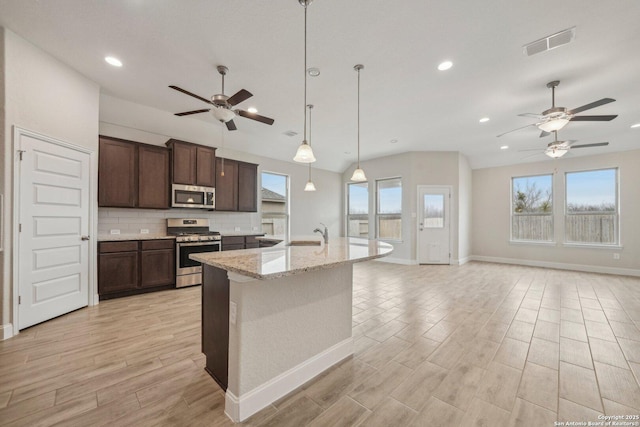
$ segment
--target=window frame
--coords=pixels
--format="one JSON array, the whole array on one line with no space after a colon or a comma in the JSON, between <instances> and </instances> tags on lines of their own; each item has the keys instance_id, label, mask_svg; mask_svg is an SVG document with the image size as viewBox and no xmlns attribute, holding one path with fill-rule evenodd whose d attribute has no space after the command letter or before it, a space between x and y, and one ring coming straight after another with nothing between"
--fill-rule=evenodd
<instances>
[{"instance_id":1,"label":"window frame","mask_svg":"<svg viewBox=\"0 0 640 427\"><path fill-rule=\"evenodd\" d=\"M375 235L377 240L388 242L402 243L403 241L402 235L403 231L403 217L402 219L403 211L402 206L404 193L402 190L402 176L395 176L393 177L375 179L375 212L374 216L375 220ZM379 213L380 205L380 199L379 186L380 182L389 181L393 180L398 180L400 183L401 194L400 207L400 213L389 213L383 214ZM385 217L399 217L400 221L400 239L395 239L380 237L380 219Z\"/></svg>"},{"instance_id":2,"label":"window frame","mask_svg":"<svg viewBox=\"0 0 640 427\"><path fill-rule=\"evenodd\" d=\"M288 237L290 234L290 223L291 225L290 216L290 176L287 174L278 172L266 171L260 171L260 188L262 188L262 180L263 174L266 174L282 176L286 178L285 185L286 185L285 204L285 212L279 212L265 211L262 209L262 205L263 201L261 197L260 201L260 229L263 233L262 224L262 220L266 218L285 218L285 233Z\"/></svg>"},{"instance_id":3,"label":"window frame","mask_svg":"<svg viewBox=\"0 0 640 427\"><path fill-rule=\"evenodd\" d=\"M563 246L572 247L614 248L621 248L620 217L620 168L616 166L614 167L605 167L601 168L573 170L564 172L564 214L563 212L564 227ZM614 235L615 239L612 243L572 241L567 239L567 221L569 217L574 216L588 215L588 213L569 213L568 204L568 175L573 174L595 172L599 171L614 171L615 181L615 187L614 191L615 197L614 226Z\"/></svg>"},{"instance_id":4,"label":"window frame","mask_svg":"<svg viewBox=\"0 0 640 427\"><path fill-rule=\"evenodd\" d=\"M553 171L552 173L545 173L516 176L511 176L509 192L510 192L509 203L509 242L513 244L527 244L548 246L552 246L556 245L555 230L556 232L555 221L555 213L556 209L554 200L556 195L554 189L555 181ZM514 205L514 183L516 179L529 178L534 178L537 177L550 177L551 181L550 187L551 191L551 209L549 213L543 213L535 214L531 213L519 214L515 212ZM534 215L543 215L548 216L551 220L551 230L549 234L550 238L549 240L533 239L519 239L513 236L514 217L519 216L532 216Z\"/></svg>"},{"instance_id":5,"label":"window frame","mask_svg":"<svg viewBox=\"0 0 640 427\"><path fill-rule=\"evenodd\" d=\"M370 219L370 200L371 194L369 190L369 181L362 182L346 182L346 220L345 233L348 238L351 237L362 238L362 236L351 236L349 233L349 224L352 217L359 217L355 219L366 219L368 223L368 230L366 238L369 238L371 228L369 227ZM351 185L362 185L366 183L367 189L367 212L364 214L350 214L350 203Z\"/></svg>"}]
</instances>

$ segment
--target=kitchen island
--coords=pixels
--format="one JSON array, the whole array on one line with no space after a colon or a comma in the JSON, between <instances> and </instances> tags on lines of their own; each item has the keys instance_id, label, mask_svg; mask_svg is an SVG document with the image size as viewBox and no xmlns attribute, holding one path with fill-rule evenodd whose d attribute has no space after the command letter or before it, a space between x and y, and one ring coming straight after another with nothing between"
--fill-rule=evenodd
<instances>
[{"instance_id":1,"label":"kitchen island","mask_svg":"<svg viewBox=\"0 0 640 427\"><path fill-rule=\"evenodd\" d=\"M193 259L203 264L202 311L202 347L207 359L206 369L226 392L225 413L235 422L242 421L353 353L352 326L352 298L353 264L389 255L393 249L391 245L378 241L353 238L334 238L327 244L320 242L316 246L306 239L299 242L292 238L292 245L279 244L275 247L190 255Z\"/></svg>"}]
</instances>

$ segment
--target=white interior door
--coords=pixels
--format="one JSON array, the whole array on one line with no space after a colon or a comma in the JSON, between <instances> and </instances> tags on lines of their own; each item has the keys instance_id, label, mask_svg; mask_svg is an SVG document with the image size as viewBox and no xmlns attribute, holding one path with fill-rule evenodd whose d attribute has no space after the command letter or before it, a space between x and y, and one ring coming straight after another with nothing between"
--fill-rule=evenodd
<instances>
[{"instance_id":1,"label":"white interior door","mask_svg":"<svg viewBox=\"0 0 640 427\"><path fill-rule=\"evenodd\" d=\"M18 271L19 293L18 326L22 329L88 305L89 273L89 253L90 175L90 155L25 133L19 133L18 144L22 159L19 163L19 209L18 213L19 229L18 243L19 247Z\"/></svg>"},{"instance_id":2,"label":"white interior door","mask_svg":"<svg viewBox=\"0 0 640 427\"><path fill-rule=\"evenodd\" d=\"M450 189L447 187L418 186L418 258L419 264L450 264Z\"/></svg>"}]
</instances>

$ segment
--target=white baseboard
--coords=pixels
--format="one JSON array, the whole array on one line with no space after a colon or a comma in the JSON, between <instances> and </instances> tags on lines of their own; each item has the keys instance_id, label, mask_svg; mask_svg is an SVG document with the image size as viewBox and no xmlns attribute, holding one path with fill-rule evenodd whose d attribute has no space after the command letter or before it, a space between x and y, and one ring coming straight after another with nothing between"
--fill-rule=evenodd
<instances>
[{"instance_id":1,"label":"white baseboard","mask_svg":"<svg viewBox=\"0 0 640 427\"><path fill-rule=\"evenodd\" d=\"M418 265L418 264L417 260L409 260L400 258L386 257L381 257L383 258L379 258L375 259L375 261L391 263L397 264L408 265Z\"/></svg>"},{"instance_id":2,"label":"white baseboard","mask_svg":"<svg viewBox=\"0 0 640 427\"><path fill-rule=\"evenodd\" d=\"M227 389L225 397L225 414L234 422L240 422L245 420L278 399L284 396L324 371L352 354L354 350L353 339L350 337L331 347L248 392L238 397Z\"/></svg>"},{"instance_id":3,"label":"white baseboard","mask_svg":"<svg viewBox=\"0 0 640 427\"><path fill-rule=\"evenodd\" d=\"M452 260L452 265L463 265L467 263L471 260L471 257L463 257L465 258L456 259Z\"/></svg>"},{"instance_id":4,"label":"white baseboard","mask_svg":"<svg viewBox=\"0 0 640 427\"><path fill-rule=\"evenodd\" d=\"M11 323L7 323L9 324L0 325L0 341L3 340L9 339L9 338L13 337L13 326Z\"/></svg>"},{"instance_id":5,"label":"white baseboard","mask_svg":"<svg viewBox=\"0 0 640 427\"><path fill-rule=\"evenodd\" d=\"M636 269L620 268L593 265L589 265L562 263L534 260L514 259L510 258L492 257L472 255L469 260L498 263L549 268L555 269L581 271L606 274L610 274L632 276L640 276L640 270Z\"/></svg>"}]
</instances>

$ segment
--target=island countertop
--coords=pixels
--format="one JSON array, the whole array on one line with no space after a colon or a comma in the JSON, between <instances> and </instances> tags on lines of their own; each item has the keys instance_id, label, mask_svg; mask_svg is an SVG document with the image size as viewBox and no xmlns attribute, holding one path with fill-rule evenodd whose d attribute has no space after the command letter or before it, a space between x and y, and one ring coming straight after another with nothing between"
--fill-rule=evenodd
<instances>
[{"instance_id":1,"label":"island countertop","mask_svg":"<svg viewBox=\"0 0 640 427\"><path fill-rule=\"evenodd\" d=\"M261 280L273 279L312 271L330 268L348 263L355 263L383 257L392 253L394 247L387 243L371 240L356 238L337 238L333 237L328 244L305 246L287 246L282 243L273 247L253 249L192 254L190 258L196 261L231 272Z\"/></svg>"}]
</instances>

